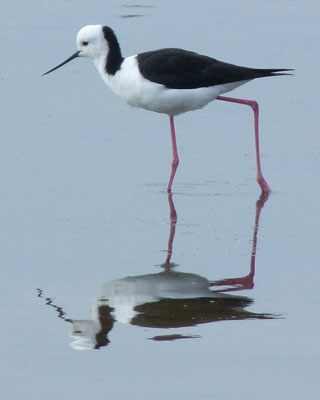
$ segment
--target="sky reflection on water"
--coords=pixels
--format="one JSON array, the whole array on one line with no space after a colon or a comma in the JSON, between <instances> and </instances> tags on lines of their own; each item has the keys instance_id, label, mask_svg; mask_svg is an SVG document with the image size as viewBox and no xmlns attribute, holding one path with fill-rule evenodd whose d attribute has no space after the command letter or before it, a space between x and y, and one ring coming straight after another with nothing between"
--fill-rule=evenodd
<instances>
[{"instance_id":1,"label":"sky reflection on water","mask_svg":"<svg viewBox=\"0 0 320 400\"><path fill-rule=\"evenodd\" d=\"M239 2L232 0L185 4L181 10L181 1L156 1L146 7L95 0L90 3L59 0L52 2L33 0L29 2L3 2L0 17L2 55L1 82L0 232L2 263L1 291L3 315L0 398L13 400L30 399L110 398L191 400L196 399L318 400L319 323L317 318L319 306L319 199L320 195L319 156L319 90L316 81L320 56L316 48L320 28L318 2L283 1ZM125 55L168 46L181 47L237 64L258 67L294 67L295 76L249 83L231 94L259 101L261 142L264 173L273 191L262 209L254 176L254 160L251 111L217 101L201 111L184 115L176 121L181 165L175 178L173 198L178 214L177 222L164 193L170 160L170 141L166 117L128 108L106 89L90 62L76 63L46 80L40 74L74 47L75 32L88 23L106 23L117 31ZM200 290L185 298L192 281ZM77 348L100 347L102 351L73 351ZM162 263L172 264L176 267L159 270ZM175 282L181 282L182 299ZM132 296L127 300L128 287L132 289ZM72 328L75 337L66 337Z\"/></svg>"}]
</instances>

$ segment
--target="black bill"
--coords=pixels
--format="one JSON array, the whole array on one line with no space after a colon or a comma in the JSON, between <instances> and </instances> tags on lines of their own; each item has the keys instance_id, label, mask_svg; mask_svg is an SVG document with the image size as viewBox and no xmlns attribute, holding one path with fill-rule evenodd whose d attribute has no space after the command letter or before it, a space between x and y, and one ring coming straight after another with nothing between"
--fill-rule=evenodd
<instances>
[{"instance_id":1,"label":"black bill","mask_svg":"<svg viewBox=\"0 0 320 400\"><path fill-rule=\"evenodd\" d=\"M46 75L61 67L62 66L75 58L77 58L79 55L80 51L78 51L72 55L64 61L55 67L46 72L47 73L42 74L42 76Z\"/></svg>"}]
</instances>

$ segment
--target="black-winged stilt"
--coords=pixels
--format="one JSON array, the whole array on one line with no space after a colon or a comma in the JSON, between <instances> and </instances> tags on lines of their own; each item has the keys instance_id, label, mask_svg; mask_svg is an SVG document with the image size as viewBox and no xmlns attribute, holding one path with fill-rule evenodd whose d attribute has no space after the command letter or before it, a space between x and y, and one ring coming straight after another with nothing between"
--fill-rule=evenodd
<instances>
[{"instance_id":1,"label":"black-winged stilt","mask_svg":"<svg viewBox=\"0 0 320 400\"><path fill-rule=\"evenodd\" d=\"M189 111L200 109L215 99L247 105L253 109L254 115L255 145L256 149L257 181L263 192L270 192L270 189L262 174L259 150L259 139L258 102L251 100L246 100L219 96L224 93L228 92L253 79L284 74L290 69L258 69L244 67L222 62L207 56L176 48L169 48L146 52L123 58L116 35L110 27L99 25L89 25L82 28L77 34L77 52L60 64L43 74L43 76L57 69L68 62L77 57L88 57L93 60L102 78L112 91L130 105L169 115L170 123L172 147L172 157L171 172L166 190L170 192L177 167L179 163L174 124L174 116Z\"/></svg>"}]
</instances>

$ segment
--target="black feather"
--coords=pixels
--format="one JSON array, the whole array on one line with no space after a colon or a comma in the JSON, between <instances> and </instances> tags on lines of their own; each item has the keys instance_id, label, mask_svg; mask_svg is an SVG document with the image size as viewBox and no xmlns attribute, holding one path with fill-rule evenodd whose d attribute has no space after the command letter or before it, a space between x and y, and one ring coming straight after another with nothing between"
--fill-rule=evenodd
<instances>
[{"instance_id":1,"label":"black feather","mask_svg":"<svg viewBox=\"0 0 320 400\"><path fill-rule=\"evenodd\" d=\"M116 36L114 32L110 27L106 26L105 25L102 29L103 31L104 37L108 44L109 48L108 54L106 60L105 69L107 73L113 75L119 70L123 60L119 43Z\"/></svg>"},{"instance_id":2,"label":"black feather","mask_svg":"<svg viewBox=\"0 0 320 400\"><path fill-rule=\"evenodd\" d=\"M283 75L285 71L291 71L288 69L256 69L239 66L219 61L213 58L185 50L172 48L167 48L138 54L137 58L140 71L145 78L156 83L162 84L168 88L181 89L192 89L217 85L234 82L243 81L264 77L279 75Z\"/></svg>"}]
</instances>

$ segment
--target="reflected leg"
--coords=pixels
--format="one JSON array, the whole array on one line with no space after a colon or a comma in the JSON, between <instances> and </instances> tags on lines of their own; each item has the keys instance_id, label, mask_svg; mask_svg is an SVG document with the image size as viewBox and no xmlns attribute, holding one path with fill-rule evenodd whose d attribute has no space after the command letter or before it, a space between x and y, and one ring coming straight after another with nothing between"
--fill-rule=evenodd
<instances>
[{"instance_id":1,"label":"reflected leg","mask_svg":"<svg viewBox=\"0 0 320 400\"><path fill-rule=\"evenodd\" d=\"M239 278L228 278L211 282L209 286L234 286L229 288L213 290L213 292L218 293L223 292L223 293L227 292L252 289L254 286L255 264L256 257L257 243L258 237L259 223L261 211L269 196L268 192L262 192L259 198L256 203L255 221L252 245L250 265L250 270L249 274L243 277Z\"/></svg>"}]
</instances>

